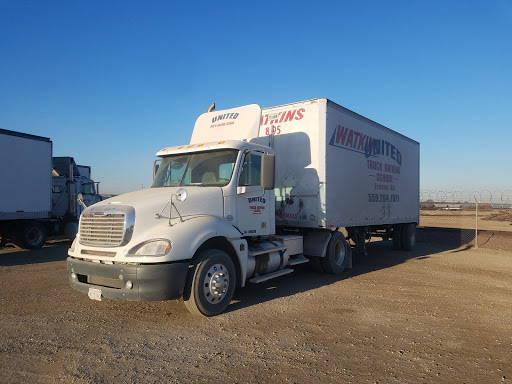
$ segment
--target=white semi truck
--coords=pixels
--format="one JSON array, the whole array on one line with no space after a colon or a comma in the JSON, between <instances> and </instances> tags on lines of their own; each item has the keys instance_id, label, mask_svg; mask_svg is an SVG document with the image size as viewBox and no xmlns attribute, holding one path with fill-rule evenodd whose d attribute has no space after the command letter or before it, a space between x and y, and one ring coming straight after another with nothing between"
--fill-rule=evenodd
<instances>
[{"instance_id":1,"label":"white semi truck","mask_svg":"<svg viewBox=\"0 0 512 384\"><path fill-rule=\"evenodd\" d=\"M96 192L98 186L90 177L90 166L76 166L73 157L52 157L52 142L49 138L18 132L0 129L0 245L11 241L24 248L34 249L43 247L49 234L59 235L64 234L72 240L78 231L78 219L83 208L77 203L77 194L82 193L86 205L92 205L102 199Z\"/></svg>"},{"instance_id":2,"label":"white semi truck","mask_svg":"<svg viewBox=\"0 0 512 384\"><path fill-rule=\"evenodd\" d=\"M315 99L261 110L259 106L253 105L216 112L213 106L196 121L190 145L165 148L156 154L161 159L155 163L153 188L118 196L91 206L83 211L78 235L68 252L67 267L71 286L97 300L103 297L130 300L161 300L181 298L192 313L209 316L223 312L231 301L235 288L261 282L293 272L293 265L310 261L316 270L337 275L352 265L352 254L365 252L364 242L372 235L392 239L395 248L411 250L415 243L415 229L419 219L419 143L325 99Z\"/></svg>"}]
</instances>

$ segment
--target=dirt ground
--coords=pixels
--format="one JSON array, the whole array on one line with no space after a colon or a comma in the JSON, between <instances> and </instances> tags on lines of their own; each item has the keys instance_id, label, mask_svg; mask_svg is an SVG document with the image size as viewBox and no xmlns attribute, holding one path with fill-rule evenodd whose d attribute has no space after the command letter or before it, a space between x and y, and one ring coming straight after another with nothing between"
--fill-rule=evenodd
<instances>
[{"instance_id":1,"label":"dirt ground","mask_svg":"<svg viewBox=\"0 0 512 384\"><path fill-rule=\"evenodd\" d=\"M476 213L474 209L462 210L434 210L422 209L420 212L420 225L428 227L444 227L451 228L474 229L477 224L479 230L497 231L512 232L512 209L503 210L491 209L478 211L478 223L476 220Z\"/></svg>"},{"instance_id":2,"label":"dirt ground","mask_svg":"<svg viewBox=\"0 0 512 384\"><path fill-rule=\"evenodd\" d=\"M481 248L499 250L512 252L512 210L497 210L495 209L479 210L478 215L478 223L476 220L475 210L442 210L422 209L420 212L420 226L432 229L437 228L447 228L458 235L459 239L458 246L468 247L472 247L476 245ZM475 238L475 228L478 227L478 238Z\"/></svg>"},{"instance_id":3,"label":"dirt ground","mask_svg":"<svg viewBox=\"0 0 512 384\"><path fill-rule=\"evenodd\" d=\"M14 248L0 249L0 383L200 383L209 381L228 383L512 383L512 252L462 249L442 232L419 230L417 248L412 252L392 251L390 242L373 242L368 247L369 255L357 261L353 269L339 276L317 274L304 265L292 274L238 291L227 313L213 318L197 318L188 313L182 302L127 302L104 299L100 302L89 300L87 296L72 290L68 284L65 263L68 242L55 241L39 251L24 251Z\"/></svg>"}]
</instances>

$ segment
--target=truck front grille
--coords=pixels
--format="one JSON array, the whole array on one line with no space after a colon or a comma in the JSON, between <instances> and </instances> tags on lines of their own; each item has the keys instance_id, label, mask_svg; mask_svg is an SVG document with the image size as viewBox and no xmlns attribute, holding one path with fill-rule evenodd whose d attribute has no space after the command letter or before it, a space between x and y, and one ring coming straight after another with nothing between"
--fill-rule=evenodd
<instances>
[{"instance_id":1,"label":"truck front grille","mask_svg":"<svg viewBox=\"0 0 512 384\"><path fill-rule=\"evenodd\" d=\"M80 219L80 226L79 230L80 236L80 243L84 245L97 246L106 246L111 247L124 245L130 240L133 230L134 218L135 214L132 207L119 206L114 209L110 209L102 210L101 207L94 207L94 209L88 209L83 212Z\"/></svg>"}]
</instances>

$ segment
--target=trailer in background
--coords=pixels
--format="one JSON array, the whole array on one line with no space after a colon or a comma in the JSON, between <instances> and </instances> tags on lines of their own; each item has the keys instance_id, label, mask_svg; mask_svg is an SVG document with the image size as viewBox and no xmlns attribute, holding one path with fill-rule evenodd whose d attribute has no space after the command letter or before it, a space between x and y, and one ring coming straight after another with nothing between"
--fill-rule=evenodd
<instances>
[{"instance_id":1,"label":"trailer in background","mask_svg":"<svg viewBox=\"0 0 512 384\"><path fill-rule=\"evenodd\" d=\"M94 181L90 179L90 167L82 167L89 175L82 176L77 165L72 157L52 157L52 142L49 138L18 132L0 129L0 179L2 187L0 189L0 243L11 241L24 248L39 248L44 245L49 234L63 234L72 240L78 231L78 219L83 209L77 202L77 194L82 193L87 204L91 205L101 200L96 190Z\"/></svg>"}]
</instances>

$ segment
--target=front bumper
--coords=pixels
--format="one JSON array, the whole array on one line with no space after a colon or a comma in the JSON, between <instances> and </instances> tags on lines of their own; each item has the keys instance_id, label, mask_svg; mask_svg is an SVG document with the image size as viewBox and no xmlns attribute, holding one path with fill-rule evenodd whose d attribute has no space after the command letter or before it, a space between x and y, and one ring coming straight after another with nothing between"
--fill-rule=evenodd
<instances>
[{"instance_id":1,"label":"front bumper","mask_svg":"<svg viewBox=\"0 0 512 384\"><path fill-rule=\"evenodd\" d=\"M177 299L182 296L189 267L188 262L136 265L105 264L80 260L68 256L67 265L70 284L76 290L87 293L90 288L101 289L101 295L108 298L137 301L155 301ZM127 287L127 282L131 282L131 288Z\"/></svg>"}]
</instances>

